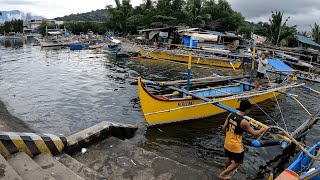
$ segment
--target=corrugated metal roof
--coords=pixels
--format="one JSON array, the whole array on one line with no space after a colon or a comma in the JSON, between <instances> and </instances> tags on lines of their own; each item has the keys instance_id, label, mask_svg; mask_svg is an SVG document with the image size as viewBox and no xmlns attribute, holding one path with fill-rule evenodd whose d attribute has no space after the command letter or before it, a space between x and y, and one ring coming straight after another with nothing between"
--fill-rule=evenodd
<instances>
[{"instance_id":1,"label":"corrugated metal roof","mask_svg":"<svg viewBox=\"0 0 320 180\"><path fill-rule=\"evenodd\" d=\"M320 44L319 44L304 36L300 35L296 35L297 40L303 43L318 47L320 47Z\"/></svg>"}]
</instances>

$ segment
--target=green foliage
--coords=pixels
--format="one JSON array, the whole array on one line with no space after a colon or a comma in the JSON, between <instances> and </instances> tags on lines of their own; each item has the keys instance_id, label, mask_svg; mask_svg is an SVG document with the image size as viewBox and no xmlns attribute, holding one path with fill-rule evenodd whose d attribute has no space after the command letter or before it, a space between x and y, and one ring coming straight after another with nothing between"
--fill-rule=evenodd
<instances>
[{"instance_id":1,"label":"green foliage","mask_svg":"<svg viewBox=\"0 0 320 180\"><path fill-rule=\"evenodd\" d=\"M55 25L46 21L43 21L42 23L38 28L39 33L44 35L45 33L46 35L46 27L49 29L54 29L55 27Z\"/></svg>"},{"instance_id":2,"label":"green foliage","mask_svg":"<svg viewBox=\"0 0 320 180\"><path fill-rule=\"evenodd\" d=\"M102 22L106 21L106 16L105 9L99 9L101 10L90 11L92 12L82 13L72 14L67 16L55 18L55 20L62 21L95 21Z\"/></svg>"},{"instance_id":3,"label":"green foliage","mask_svg":"<svg viewBox=\"0 0 320 180\"><path fill-rule=\"evenodd\" d=\"M22 20L18 20L14 19L16 20L6 21L4 24L4 26L0 27L0 32L18 32L22 33L23 31L23 22Z\"/></svg>"},{"instance_id":4,"label":"green foliage","mask_svg":"<svg viewBox=\"0 0 320 180\"><path fill-rule=\"evenodd\" d=\"M137 29L176 26L182 26L199 27L214 30L225 31L229 30L234 31L241 25L244 23L244 19L240 12L233 11L229 3L224 0L219 0L217 4L211 0L158 0L154 2L151 0L145 0L140 6L132 7L129 0L115 0L116 5L115 7L109 6L106 7L107 13L107 19L106 23L109 30L113 30L120 33L136 33Z\"/></svg>"},{"instance_id":5,"label":"green foliage","mask_svg":"<svg viewBox=\"0 0 320 180\"><path fill-rule=\"evenodd\" d=\"M273 44L278 45L282 40L286 40L287 41L294 38L295 35L298 34L296 27L297 26L292 26L290 27L286 25L287 22L290 17L288 17L283 23L283 12L277 11L276 12L272 12L271 18L269 19L269 23L264 23L263 25L262 34L268 38Z\"/></svg>"},{"instance_id":6,"label":"green foliage","mask_svg":"<svg viewBox=\"0 0 320 180\"><path fill-rule=\"evenodd\" d=\"M311 32L312 38L313 38L315 42L320 43L320 27L316 22L312 28L311 26Z\"/></svg>"}]
</instances>

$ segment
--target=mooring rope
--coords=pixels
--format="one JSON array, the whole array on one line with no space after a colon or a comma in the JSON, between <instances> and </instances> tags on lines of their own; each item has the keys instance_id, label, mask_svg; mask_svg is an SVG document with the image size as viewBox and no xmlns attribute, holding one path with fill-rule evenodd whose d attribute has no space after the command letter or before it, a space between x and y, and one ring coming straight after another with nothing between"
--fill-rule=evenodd
<instances>
[{"instance_id":1,"label":"mooring rope","mask_svg":"<svg viewBox=\"0 0 320 180\"><path fill-rule=\"evenodd\" d=\"M287 128L283 114L279 104L277 98L275 94L275 92L273 92L273 94L275 98L276 102L280 112L280 114L282 118L282 120L284 124L284 126L287 132ZM269 82L270 85L271 83L270 79L267 73L265 73Z\"/></svg>"},{"instance_id":2,"label":"mooring rope","mask_svg":"<svg viewBox=\"0 0 320 180\"><path fill-rule=\"evenodd\" d=\"M255 102L254 106L255 105L267 116L278 126L280 125L268 114L257 104Z\"/></svg>"}]
</instances>

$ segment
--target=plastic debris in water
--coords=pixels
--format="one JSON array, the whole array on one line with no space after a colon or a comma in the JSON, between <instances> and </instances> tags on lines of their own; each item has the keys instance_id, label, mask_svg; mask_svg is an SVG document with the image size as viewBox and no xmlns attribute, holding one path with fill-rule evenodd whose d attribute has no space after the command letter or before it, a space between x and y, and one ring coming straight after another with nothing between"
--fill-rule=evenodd
<instances>
[{"instance_id":1,"label":"plastic debris in water","mask_svg":"<svg viewBox=\"0 0 320 180\"><path fill-rule=\"evenodd\" d=\"M81 151L82 154L84 154L88 151L87 150L86 148L82 148Z\"/></svg>"}]
</instances>

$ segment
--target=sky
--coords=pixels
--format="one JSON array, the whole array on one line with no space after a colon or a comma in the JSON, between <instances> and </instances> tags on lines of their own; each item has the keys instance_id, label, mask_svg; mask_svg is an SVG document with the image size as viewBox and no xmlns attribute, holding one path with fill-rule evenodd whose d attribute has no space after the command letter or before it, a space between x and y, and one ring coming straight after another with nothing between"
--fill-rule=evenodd
<instances>
[{"instance_id":1,"label":"sky","mask_svg":"<svg viewBox=\"0 0 320 180\"><path fill-rule=\"evenodd\" d=\"M272 10L277 10L284 11L285 18L290 17L288 21L288 25L298 25L298 29L301 31L310 31L310 25L313 25L315 22L320 23L320 0L227 0L231 5L233 9L242 13L246 20L254 22L262 21L264 22L268 21ZM0 10L20 10L26 13L30 12L35 15L40 15L49 18L59 17L73 13L81 13L103 8L107 5L114 5L114 0L92 0L88 1L72 0L0 0ZM140 4L144 0L131 0L132 4L135 6Z\"/></svg>"}]
</instances>

